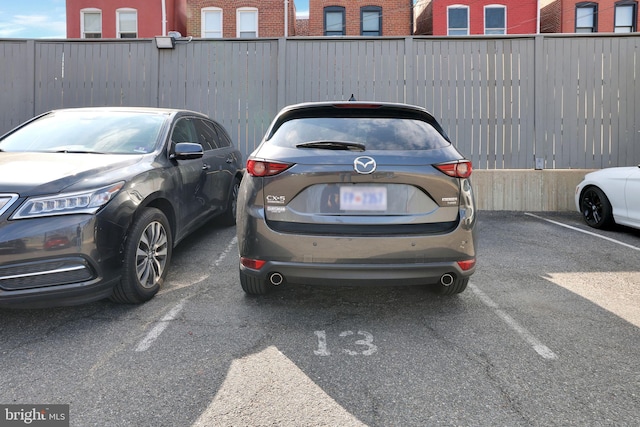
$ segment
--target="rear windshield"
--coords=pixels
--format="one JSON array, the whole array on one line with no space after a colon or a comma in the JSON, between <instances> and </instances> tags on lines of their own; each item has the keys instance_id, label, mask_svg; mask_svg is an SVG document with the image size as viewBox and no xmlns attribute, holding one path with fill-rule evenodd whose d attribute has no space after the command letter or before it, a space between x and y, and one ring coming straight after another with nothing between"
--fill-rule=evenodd
<instances>
[{"instance_id":1,"label":"rear windshield","mask_svg":"<svg viewBox=\"0 0 640 427\"><path fill-rule=\"evenodd\" d=\"M425 121L409 118L356 118L352 117L316 118L297 118L284 122L276 131L270 140L270 144L292 148L300 144L312 142L331 141L359 143L364 144L367 150L425 150L441 148L450 144L434 127Z\"/></svg>"}]
</instances>

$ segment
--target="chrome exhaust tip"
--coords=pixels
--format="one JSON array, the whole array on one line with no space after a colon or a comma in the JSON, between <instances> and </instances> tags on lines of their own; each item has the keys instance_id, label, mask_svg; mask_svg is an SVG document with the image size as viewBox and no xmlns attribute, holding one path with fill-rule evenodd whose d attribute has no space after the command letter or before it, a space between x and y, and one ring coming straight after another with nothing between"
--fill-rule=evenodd
<instances>
[{"instance_id":1,"label":"chrome exhaust tip","mask_svg":"<svg viewBox=\"0 0 640 427\"><path fill-rule=\"evenodd\" d=\"M453 284L455 280L455 278L452 274L448 273L446 273L442 275L440 279L440 283L444 286L447 287Z\"/></svg>"},{"instance_id":2,"label":"chrome exhaust tip","mask_svg":"<svg viewBox=\"0 0 640 427\"><path fill-rule=\"evenodd\" d=\"M284 281L284 278L281 273L275 272L270 275L268 280L273 286L277 286L281 285Z\"/></svg>"}]
</instances>

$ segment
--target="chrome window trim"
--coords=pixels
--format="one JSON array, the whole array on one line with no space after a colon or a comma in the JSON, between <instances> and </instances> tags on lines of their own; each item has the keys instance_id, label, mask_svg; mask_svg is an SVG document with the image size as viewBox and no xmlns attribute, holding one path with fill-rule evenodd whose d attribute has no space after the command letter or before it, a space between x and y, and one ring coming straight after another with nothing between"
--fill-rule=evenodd
<instances>
[{"instance_id":1,"label":"chrome window trim","mask_svg":"<svg viewBox=\"0 0 640 427\"><path fill-rule=\"evenodd\" d=\"M5 206L0 207L0 216L5 213L5 211L9 209L15 202L19 197L19 195L14 193L0 193L0 199L10 199L3 205Z\"/></svg>"}]
</instances>

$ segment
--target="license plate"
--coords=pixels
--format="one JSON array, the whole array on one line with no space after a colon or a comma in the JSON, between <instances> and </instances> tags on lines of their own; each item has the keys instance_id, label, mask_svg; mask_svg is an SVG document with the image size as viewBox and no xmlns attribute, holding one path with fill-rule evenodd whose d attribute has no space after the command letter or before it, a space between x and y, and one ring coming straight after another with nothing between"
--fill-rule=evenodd
<instances>
[{"instance_id":1,"label":"license plate","mask_svg":"<svg viewBox=\"0 0 640 427\"><path fill-rule=\"evenodd\" d=\"M344 211L356 210L359 211L385 211L387 208L387 188L383 186L340 186L340 209Z\"/></svg>"}]
</instances>

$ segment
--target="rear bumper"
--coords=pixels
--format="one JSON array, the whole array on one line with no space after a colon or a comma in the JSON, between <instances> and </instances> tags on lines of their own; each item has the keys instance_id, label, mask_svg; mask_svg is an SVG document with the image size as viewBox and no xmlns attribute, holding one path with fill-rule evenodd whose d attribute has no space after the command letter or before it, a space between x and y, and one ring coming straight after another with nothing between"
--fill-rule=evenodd
<instances>
[{"instance_id":1,"label":"rear bumper","mask_svg":"<svg viewBox=\"0 0 640 427\"><path fill-rule=\"evenodd\" d=\"M423 285L438 283L443 275L450 274L456 278L472 276L476 267L463 271L456 262L449 262L414 264L346 264L281 262L269 261L259 270L254 270L241 265L240 269L242 273L270 282L272 275L281 275L285 282L294 284L342 286L390 286Z\"/></svg>"}]
</instances>

